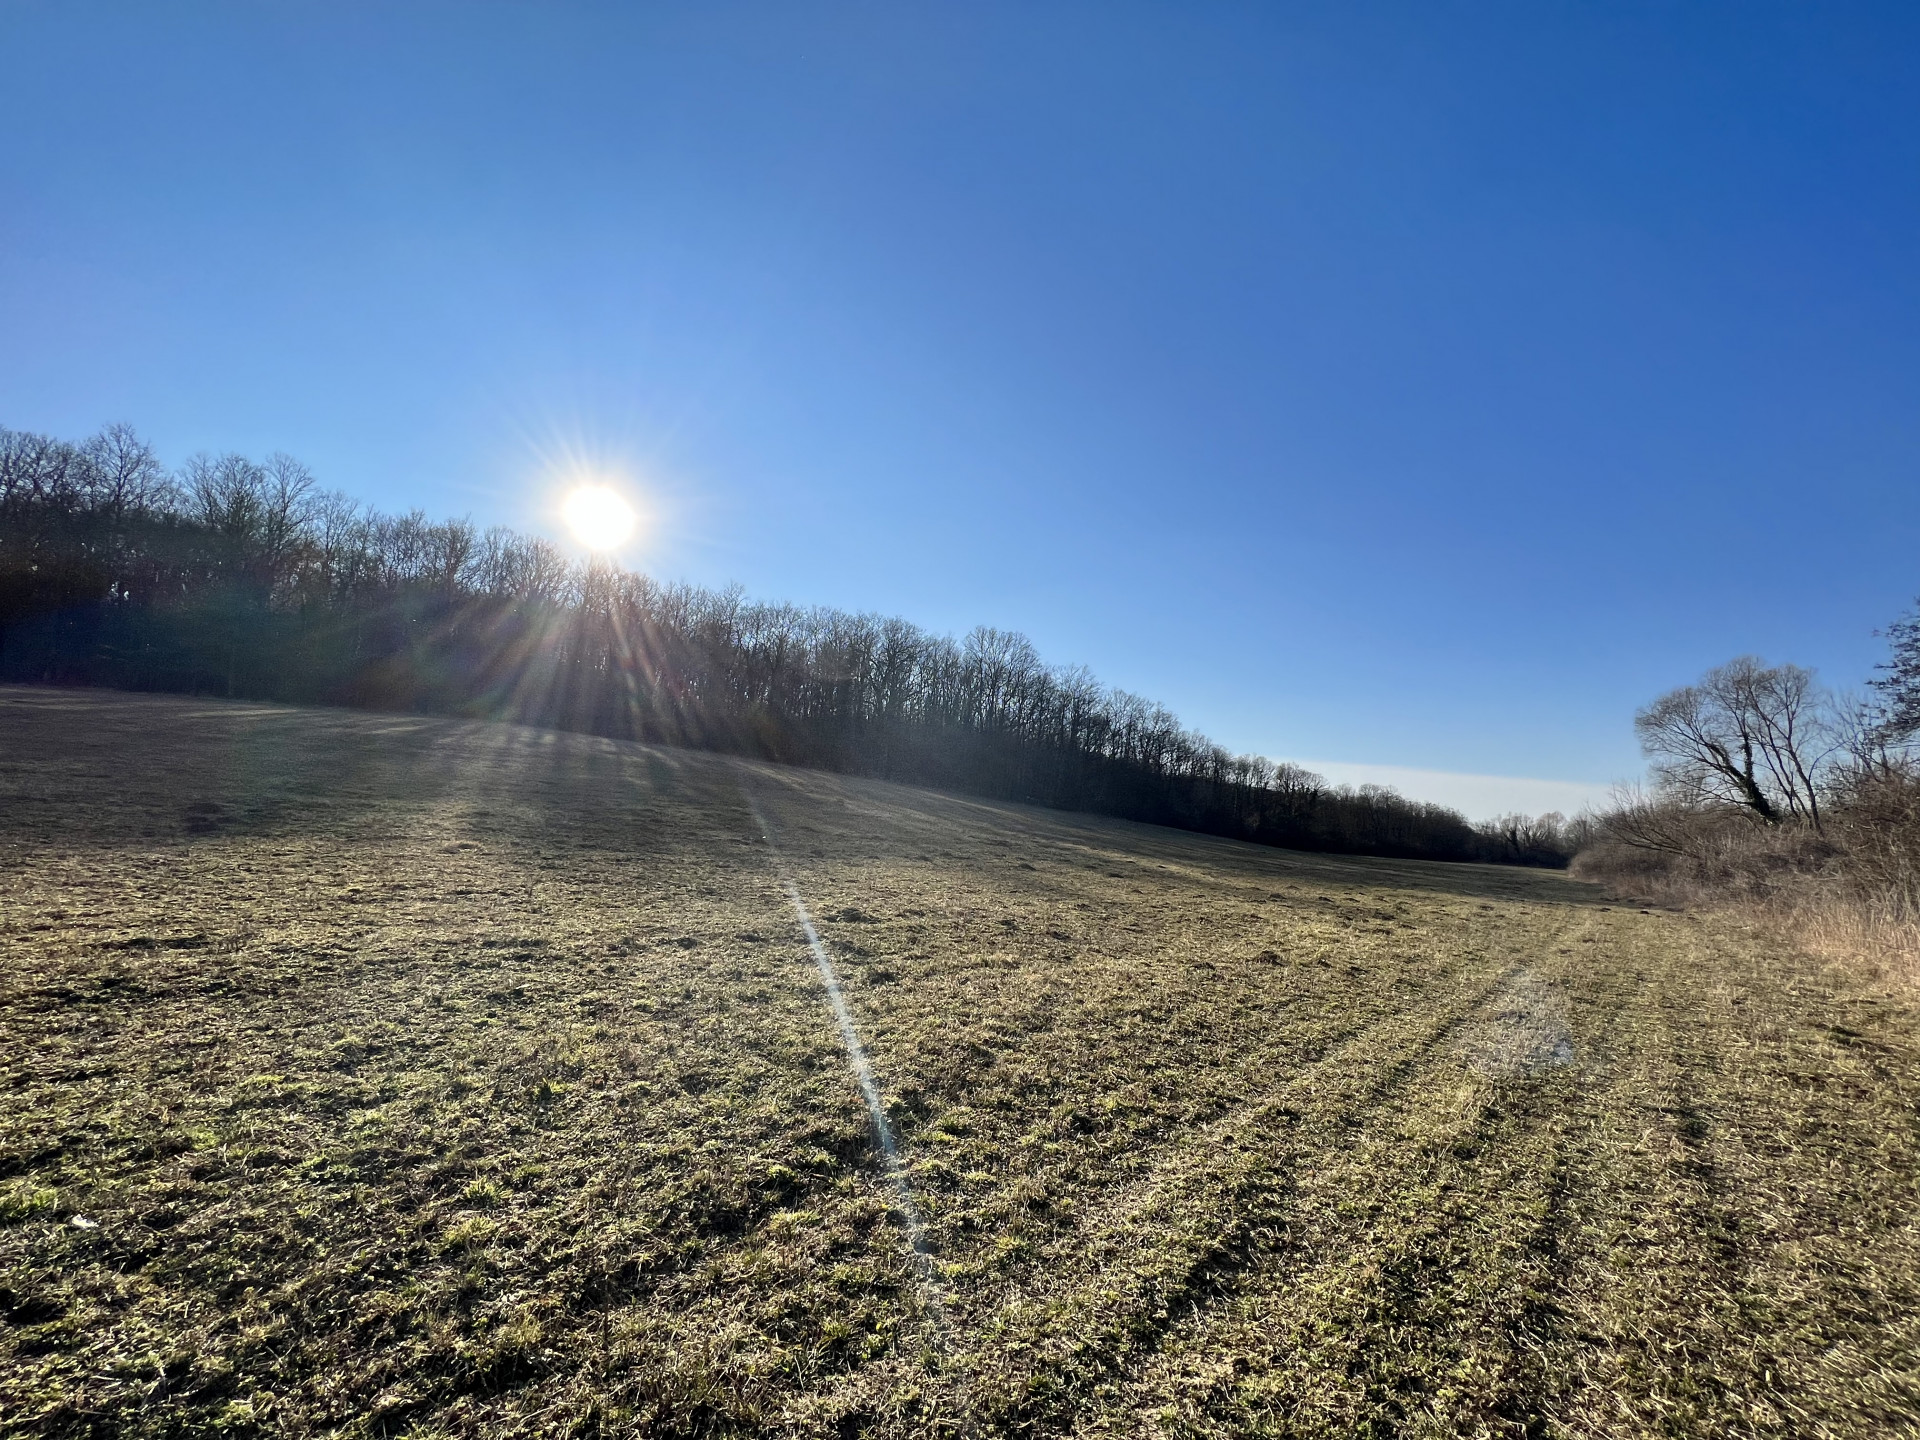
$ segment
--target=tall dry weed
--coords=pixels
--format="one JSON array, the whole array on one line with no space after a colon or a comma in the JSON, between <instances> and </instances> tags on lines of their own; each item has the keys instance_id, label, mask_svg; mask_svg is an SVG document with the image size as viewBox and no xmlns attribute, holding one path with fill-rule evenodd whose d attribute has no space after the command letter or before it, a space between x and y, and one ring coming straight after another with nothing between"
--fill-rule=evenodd
<instances>
[{"instance_id":1,"label":"tall dry weed","mask_svg":"<svg viewBox=\"0 0 1920 1440\"><path fill-rule=\"evenodd\" d=\"M1920 991L1920 918L1857 896L1808 893L1787 906L1771 906L1771 916L1809 952L1857 973L1864 979L1906 991Z\"/></svg>"}]
</instances>

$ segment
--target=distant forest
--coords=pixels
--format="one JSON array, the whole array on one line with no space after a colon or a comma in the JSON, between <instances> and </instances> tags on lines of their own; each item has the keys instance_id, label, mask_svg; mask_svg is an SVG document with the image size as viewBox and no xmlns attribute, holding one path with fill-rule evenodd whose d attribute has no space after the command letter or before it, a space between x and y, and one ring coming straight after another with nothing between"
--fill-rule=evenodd
<instances>
[{"instance_id":1,"label":"distant forest","mask_svg":"<svg viewBox=\"0 0 1920 1440\"><path fill-rule=\"evenodd\" d=\"M894 618L749 601L739 591L669 584L601 562L572 563L553 544L504 529L379 512L320 487L291 457L197 456L171 474L131 428L116 425L79 444L0 428L0 681L104 686L489 718L708 750L1143 821L1291 848L1434 859L1565 865L1575 839L1557 816L1470 825L1459 813L1375 787L1337 788L1300 767L1229 753L1150 700L1101 685L1087 669L1048 666L1022 635L981 627L957 642Z\"/></svg>"}]
</instances>

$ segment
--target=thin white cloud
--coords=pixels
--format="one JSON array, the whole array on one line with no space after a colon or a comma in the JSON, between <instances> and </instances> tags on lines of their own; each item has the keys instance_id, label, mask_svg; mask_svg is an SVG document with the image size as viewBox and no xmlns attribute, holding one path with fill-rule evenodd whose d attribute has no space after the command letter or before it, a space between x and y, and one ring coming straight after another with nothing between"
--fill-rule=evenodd
<instances>
[{"instance_id":1,"label":"thin white cloud","mask_svg":"<svg viewBox=\"0 0 1920 1440\"><path fill-rule=\"evenodd\" d=\"M1602 808L1613 787L1595 783L1475 774L1389 765L1299 759L1292 762L1319 774L1335 784L1352 785L1374 784L1389 787L1406 797L1440 804L1462 811L1469 819L1479 820L1516 811L1531 814L1558 811L1571 816L1586 807Z\"/></svg>"}]
</instances>

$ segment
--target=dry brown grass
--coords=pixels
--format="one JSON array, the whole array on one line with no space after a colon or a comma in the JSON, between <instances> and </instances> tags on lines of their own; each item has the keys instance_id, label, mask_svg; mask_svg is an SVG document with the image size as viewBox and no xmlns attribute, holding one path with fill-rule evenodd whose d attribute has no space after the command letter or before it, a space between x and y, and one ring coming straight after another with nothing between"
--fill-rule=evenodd
<instances>
[{"instance_id":1,"label":"dry brown grass","mask_svg":"<svg viewBox=\"0 0 1920 1440\"><path fill-rule=\"evenodd\" d=\"M1850 897L1824 897L1813 893L1777 910L1776 922L1805 949L1851 971L1867 983L1877 983L1907 995L1920 990L1920 922Z\"/></svg>"},{"instance_id":2,"label":"dry brown grass","mask_svg":"<svg viewBox=\"0 0 1920 1440\"><path fill-rule=\"evenodd\" d=\"M18 1434L1879 1435L1913 1432L1920 1391L1914 1011L1730 919L1624 907L1556 874L1317 857L690 754L503 727L160 698L0 690L0 1426ZM751 785L840 965L928 1226L938 1289L918 1283L818 981L744 802Z\"/></svg>"},{"instance_id":3,"label":"dry brown grass","mask_svg":"<svg viewBox=\"0 0 1920 1440\"><path fill-rule=\"evenodd\" d=\"M1920 923L1898 890L1864 885L1842 865L1796 867L1755 865L1743 873L1726 865L1705 876L1689 861L1646 860L1622 853L1618 847L1604 847L1575 857L1572 876L1599 885L1622 901L1723 916L1729 923L1770 929L1778 941L1837 967L1840 985L1870 989L1909 1001L1920 995ZM1744 858L1768 858L1760 845L1748 844Z\"/></svg>"}]
</instances>

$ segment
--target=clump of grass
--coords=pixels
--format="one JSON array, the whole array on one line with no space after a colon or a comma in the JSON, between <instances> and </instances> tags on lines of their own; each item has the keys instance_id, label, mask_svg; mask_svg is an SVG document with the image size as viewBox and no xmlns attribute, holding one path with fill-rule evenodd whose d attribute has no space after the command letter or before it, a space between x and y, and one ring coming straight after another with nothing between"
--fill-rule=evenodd
<instances>
[{"instance_id":1,"label":"clump of grass","mask_svg":"<svg viewBox=\"0 0 1920 1440\"><path fill-rule=\"evenodd\" d=\"M29 1180L14 1180L0 1185L0 1224L16 1223L52 1213L57 1206L59 1195L55 1188L35 1183Z\"/></svg>"},{"instance_id":2,"label":"clump of grass","mask_svg":"<svg viewBox=\"0 0 1920 1440\"><path fill-rule=\"evenodd\" d=\"M460 1197L466 1205L487 1208L495 1207L503 1203L504 1193L500 1186L494 1181L485 1179L477 1179L467 1185Z\"/></svg>"},{"instance_id":3,"label":"clump of grass","mask_svg":"<svg viewBox=\"0 0 1920 1440\"><path fill-rule=\"evenodd\" d=\"M469 1216L455 1223L445 1233L441 1247L443 1252L482 1249L500 1231L497 1222L480 1216Z\"/></svg>"}]
</instances>

